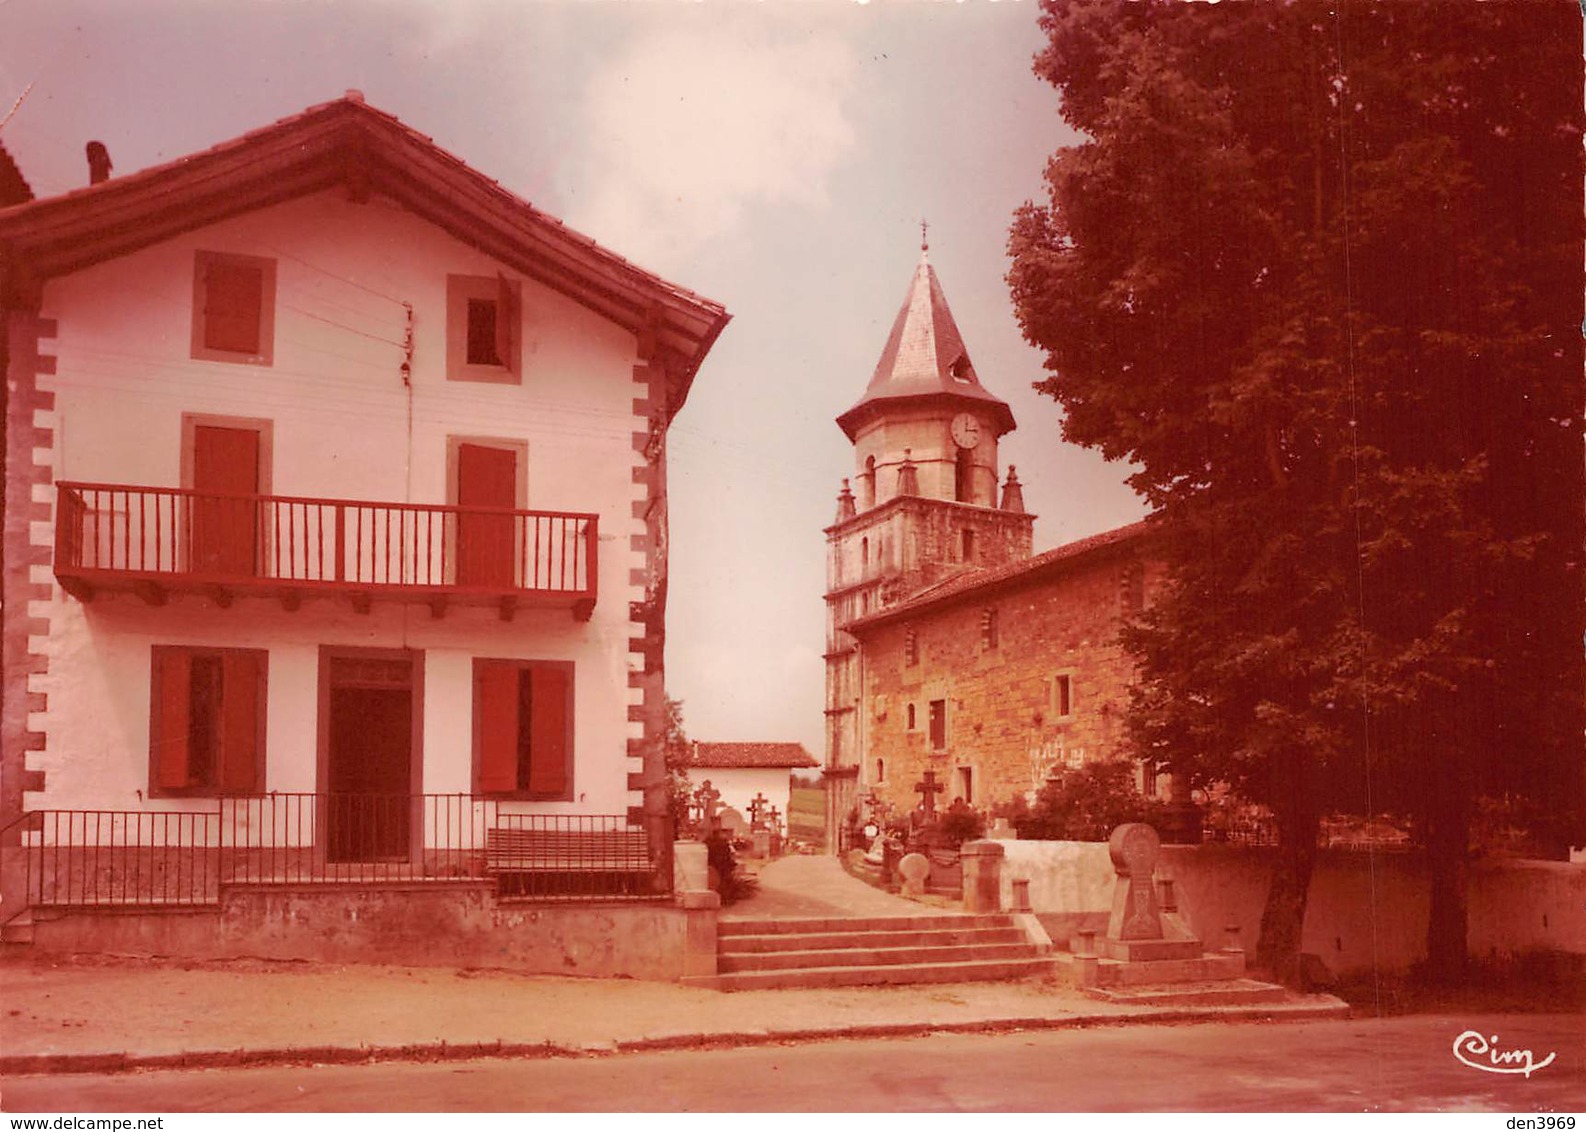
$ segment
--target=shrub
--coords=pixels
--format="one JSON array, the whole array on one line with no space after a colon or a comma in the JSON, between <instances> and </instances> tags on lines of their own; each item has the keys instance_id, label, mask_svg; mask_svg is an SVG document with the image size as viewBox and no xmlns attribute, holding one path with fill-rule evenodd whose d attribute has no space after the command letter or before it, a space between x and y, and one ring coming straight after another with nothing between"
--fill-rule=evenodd
<instances>
[{"instance_id":1,"label":"shrub","mask_svg":"<svg viewBox=\"0 0 1586 1132\"><path fill-rule=\"evenodd\" d=\"M983 836L986 824L984 815L972 809L964 808L949 810L940 816L936 824L936 835L945 844L957 849L965 841L977 839Z\"/></svg>"},{"instance_id":2,"label":"shrub","mask_svg":"<svg viewBox=\"0 0 1586 1132\"><path fill-rule=\"evenodd\" d=\"M718 830L707 839L707 863L716 873L718 880L718 891L723 905L729 905L747 897L755 891L758 882L756 877L739 873L736 854L730 841L726 834Z\"/></svg>"},{"instance_id":3,"label":"shrub","mask_svg":"<svg viewBox=\"0 0 1586 1132\"><path fill-rule=\"evenodd\" d=\"M1161 828L1165 804L1140 793L1134 784L1134 765L1126 760L1108 760L1059 771L1041 788L1032 806L1021 797L1001 809L1023 840L1105 841L1119 824L1144 822Z\"/></svg>"}]
</instances>

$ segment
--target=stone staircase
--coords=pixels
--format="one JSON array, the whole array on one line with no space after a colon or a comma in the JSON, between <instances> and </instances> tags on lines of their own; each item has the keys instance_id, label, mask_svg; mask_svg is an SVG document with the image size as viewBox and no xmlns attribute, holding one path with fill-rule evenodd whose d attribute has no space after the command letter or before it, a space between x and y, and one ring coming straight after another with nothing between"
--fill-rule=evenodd
<instances>
[{"instance_id":1,"label":"stone staircase","mask_svg":"<svg viewBox=\"0 0 1586 1132\"><path fill-rule=\"evenodd\" d=\"M899 917L750 919L718 921L718 975L684 979L687 983L731 990L1007 980L1051 973L1052 959L1039 953L1012 916L947 914Z\"/></svg>"}]
</instances>

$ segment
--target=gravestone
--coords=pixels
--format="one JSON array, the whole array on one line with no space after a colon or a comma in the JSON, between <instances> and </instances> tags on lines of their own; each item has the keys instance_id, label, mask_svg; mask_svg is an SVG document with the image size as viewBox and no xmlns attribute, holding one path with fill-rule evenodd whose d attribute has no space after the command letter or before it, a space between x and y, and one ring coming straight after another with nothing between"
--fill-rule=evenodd
<instances>
[{"instance_id":1,"label":"gravestone","mask_svg":"<svg viewBox=\"0 0 1586 1132\"><path fill-rule=\"evenodd\" d=\"M934 770L928 769L923 774L922 781L915 785L914 790L922 795L921 808L926 815L935 815L935 795L943 793L945 789L944 785L936 781Z\"/></svg>"},{"instance_id":2,"label":"gravestone","mask_svg":"<svg viewBox=\"0 0 1586 1132\"><path fill-rule=\"evenodd\" d=\"M716 815L716 824L730 839L735 840L745 835L750 827L741 814L731 806L721 808Z\"/></svg>"},{"instance_id":3,"label":"gravestone","mask_svg":"<svg viewBox=\"0 0 1586 1132\"><path fill-rule=\"evenodd\" d=\"M902 858L898 865L898 872L902 880L902 891L905 896L920 896L925 893L927 881L931 871L931 863L925 855L917 853L909 853Z\"/></svg>"}]
</instances>

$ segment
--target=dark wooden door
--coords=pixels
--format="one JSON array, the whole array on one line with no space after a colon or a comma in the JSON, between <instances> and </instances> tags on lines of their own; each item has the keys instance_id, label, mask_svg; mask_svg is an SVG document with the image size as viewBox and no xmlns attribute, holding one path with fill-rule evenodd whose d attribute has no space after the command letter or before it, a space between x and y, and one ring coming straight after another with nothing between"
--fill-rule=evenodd
<instances>
[{"instance_id":1,"label":"dark wooden door","mask_svg":"<svg viewBox=\"0 0 1586 1132\"><path fill-rule=\"evenodd\" d=\"M196 573L235 576L253 576L258 572L259 544L257 521L260 484L260 433L254 429L199 425L194 429L191 569Z\"/></svg>"},{"instance_id":2,"label":"dark wooden door","mask_svg":"<svg viewBox=\"0 0 1586 1132\"><path fill-rule=\"evenodd\" d=\"M460 511L457 526L457 584L509 590L514 584L514 538L516 519L510 512L516 507L517 455L513 450L463 443L458 448L457 498Z\"/></svg>"},{"instance_id":3,"label":"dark wooden door","mask_svg":"<svg viewBox=\"0 0 1586 1132\"><path fill-rule=\"evenodd\" d=\"M333 862L408 860L413 836L415 735L413 668L409 659L338 657L330 660L325 701L326 752L324 813L327 859Z\"/></svg>"}]
</instances>

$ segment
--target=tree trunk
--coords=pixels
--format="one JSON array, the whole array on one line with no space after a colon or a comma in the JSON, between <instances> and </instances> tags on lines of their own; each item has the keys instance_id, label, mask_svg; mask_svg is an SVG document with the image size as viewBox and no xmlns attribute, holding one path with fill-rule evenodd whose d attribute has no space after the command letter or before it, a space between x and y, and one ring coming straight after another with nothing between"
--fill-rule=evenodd
<instances>
[{"instance_id":1,"label":"tree trunk","mask_svg":"<svg viewBox=\"0 0 1586 1132\"><path fill-rule=\"evenodd\" d=\"M1279 837L1277 856L1263 912L1254 965L1285 984L1298 986L1301 939L1309 889L1316 858L1320 821L1313 788L1313 772L1305 755L1275 760L1276 786L1273 797Z\"/></svg>"},{"instance_id":2,"label":"tree trunk","mask_svg":"<svg viewBox=\"0 0 1586 1132\"><path fill-rule=\"evenodd\" d=\"M1314 813L1307 824L1303 819L1298 824L1307 827L1302 830L1279 822L1280 843L1263 912L1254 965L1282 982L1293 985L1297 982L1301 936L1309 889L1316 858L1316 843L1319 823Z\"/></svg>"},{"instance_id":3,"label":"tree trunk","mask_svg":"<svg viewBox=\"0 0 1586 1132\"><path fill-rule=\"evenodd\" d=\"M1471 811L1471 791L1453 780L1463 777L1454 772L1434 793L1427 828L1427 850L1430 878L1430 907L1427 938L1427 977L1435 983L1449 984L1461 982L1465 976L1468 954L1468 934L1467 919L1469 868L1468 848Z\"/></svg>"}]
</instances>

